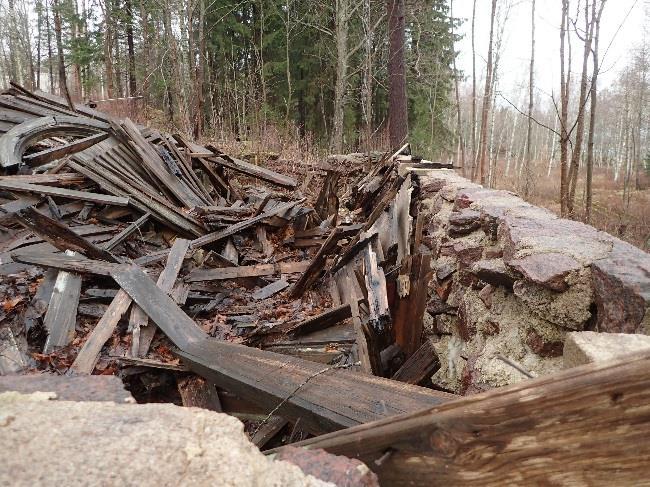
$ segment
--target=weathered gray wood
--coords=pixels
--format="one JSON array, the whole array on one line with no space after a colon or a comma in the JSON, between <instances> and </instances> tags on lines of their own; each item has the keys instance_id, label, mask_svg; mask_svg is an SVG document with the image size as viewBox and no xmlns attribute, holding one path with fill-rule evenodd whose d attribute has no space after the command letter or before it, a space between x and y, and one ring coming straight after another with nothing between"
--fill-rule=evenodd
<instances>
[{"instance_id":1,"label":"weathered gray wood","mask_svg":"<svg viewBox=\"0 0 650 487\"><path fill-rule=\"evenodd\" d=\"M333 253L337 247L338 241L340 239L341 229L337 227L332 230L328 238L322 245L301 277L292 287L289 293L290 297L295 298L302 296L316 281L323 271L327 257Z\"/></svg>"},{"instance_id":2,"label":"weathered gray wood","mask_svg":"<svg viewBox=\"0 0 650 487\"><path fill-rule=\"evenodd\" d=\"M44 318L44 324L48 334L42 353L49 353L53 351L57 348L66 346L73 340L77 315L77 308L79 301L81 290L81 276L76 274L65 271L60 271L57 276L47 311ZM66 251L67 255L74 256L74 252Z\"/></svg>"},{"instance_id":3,"label":"weathered gray wood","mask_svg":"<svg viewBox=\"0 0 650 487\"><path fill-rule=\"evenodd\" d=\"M137 305L133 307L130 324L134 338L132 352L136 357L143 357L147 354L155 333L157 327L154 323L150 323L146 314ZM168 256L166 265L163 271L158 278L157 285L161 290L169 294L174 286L189 247L190 240L177 238L174 243Z\"/></svg>"},{"instance_id":4,"label":"weathered gray wood","mask_svg":"<svg viewBox=\"0 0 650 487\"><path fill-rule=\"evenodd\" d=\"M140 218L133 222L123 230L112 238L112 239L103 246L104 249L109 251L123 242L132 234L138 230L147 223L150 217L150 213L146 213L140 217Z\"/></svg>"},{"instance_id":5,"label":"weathered gray wood","mask_svg":"<svg viewBox=\"0 0 650 487\"><path fill-rule=\"evenodd\" d=\"M127 206L129 203L129 198L106 195L84 191L73 190L37 184L26 183L6 178L0 180L0 189L11 191L22 192L52 196L56 196L70 199L117 206Z\"/></svg>"},{"instance_id":6,"label":"weathered gray wood","mask_svg":"<svg viewBox=\"0 0 650 487\"><path fill-rule=\"evenodd\" d=\"M239 232L255 225L266 219L286 211L305 201L304 197L303 199L280 205L258 216L250 218L239 223L230 226L222 230L216 231L197 238L191 241L190 248L194 249L202 247L206 245L214 243L231 236ZM137 259L135 262L141 265L157 262L165 258L169 251L165 250L153 254L142 259Z\"/></svg>"},{"instance_id":7,"label":"weathered gray wood","mask_svg":"<svg viewBox=\"0 0 650 487\"><path fill-rule=\"evenodd\" d=\"M266 421L255 433L251 438L251 442L261 449L289 423L284 418L277 416L273 416Z\"/></svg>"},{"instance_id":8,"label":"weathered gray wood","mask_svg":"<svg viewBox=\"0 0 650 487\"><path fill-rule=\"evenodd\" d=\"M102 348L112 335L120 319L126 312L132 301L128 294L120 290L115 297L104 315L99 321L84 343L76 358L67 373L69 375L84 375L91 374L96 364Z\"/></svg>"},{"instance_id":9,"label":"weathered gray wood","mask_svg":"<svg viewBox=\"0 0 650 487\"><path fill-rule=\"evenodd\" d=\"M57 160L65 156L79 152L88 148L108 138L111 135L107 133L100 133L65 144L66 145L51 148L32 154L23 157L24 162L31 166L36 166L45 164L52 161Z\"/></svg>"},{"instance_id":10,"label":"weathered gray wood","mask_svg":"<svg viewBox=\"0 0 650 487\"><path fill-rule=\"evenodd\" d=\"M285 176L265 168L234 158L221 154L219 156L210 158L208 159L215 162L234 171L242 173L281 186L289 188L295 188L297 184L296 180L290 177Z\"/></svg>"},{"instance_id":11,"label":"weathered gray wood","mask_svg":"<svg viewBox=\"0 0 650 487\"><path fill-rule=\"evenodd\" d=\"M80 256L67 256L63 254L46 253L40 254L24 252L25 253L12 253L12 259L17 262L28 264L37 265L42 267L86 274L86 273L99 275L110 276L117 265L102 261L87 259Z\"/></svg>"},{"instance_id":12,"label":"weathered gray wood","mask_svg":"<svg viewBox=\"0 0 650 487\"><path fill-rule=\"evenodd\" d=\"M352 316L350 304L346 303L309 318L292 326L292 327L287 330L287 333L292 336L300 336L322 330L331 326L333 326Z\"/></svg>"},{"instance_id":13,"label":"weathered gray wood","mask_svg":"<svg viewBox=\"0 0 650 487\"><path fill-rule=\"evenodd\" d=\"M208 269L197 269L191 272L185 277L185 281L190 282L203 281L224 280L248 277L257 277L268 276L276 274L289 274L303 272L309 267L310 261L300 261L298 262L283 262L272 264L260 264L249 266L242 266Z\"/></svg>"},{"instance_id":14,"label":"weathered gray wood","mask_svg":"<svg viewBox=\"0 0 650 487\"><path fill-rule=\"evenodd\" d=\"M261 300L266 299L281 291L290 285L289 283L283 279L281 279L270 284L256 291L252 295L252 297L257 300Z\"/></svg>"}]
</instances>

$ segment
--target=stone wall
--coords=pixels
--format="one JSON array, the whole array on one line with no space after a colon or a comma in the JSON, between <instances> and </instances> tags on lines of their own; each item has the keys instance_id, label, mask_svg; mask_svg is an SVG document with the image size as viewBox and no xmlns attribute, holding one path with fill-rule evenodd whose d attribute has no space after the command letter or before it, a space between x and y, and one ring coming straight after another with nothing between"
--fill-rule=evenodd
<instances>
[{"instance_id":1,"label":"stone wall","mask_svg":"<svg viewBox=\"0 0 650 487\"><path fill-rule=\"evenodd\" d=\"M442 366L432 379L435 386L457 393L468 394L520 381L526 377L516 366L536 376L561 370L563 343L567 332L579 330L648 334L650 330L650 255L612 236L582 223L563 219L544 209L530 205L511 192L486 189L467 180L448 170L420 172L422 211L426 216L423 241L432 250L434 271L425 323L428 336L433 337Z\"/></svg>"}]
</instances>

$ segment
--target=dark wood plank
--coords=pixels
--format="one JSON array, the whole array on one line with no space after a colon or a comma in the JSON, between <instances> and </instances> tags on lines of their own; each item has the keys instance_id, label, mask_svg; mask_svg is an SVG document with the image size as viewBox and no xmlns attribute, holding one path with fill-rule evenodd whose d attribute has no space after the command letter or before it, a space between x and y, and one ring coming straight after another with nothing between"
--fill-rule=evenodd
<instances>
[{"instance_id":1,"label":"dark wood plank","mask_svg":"<svg viewBox=\"0 0 650 487\"><path fill-rule=\"evenodd\" d=\"M45 216L37 211L33 207L29 207L17 212L16 216L20 223L26 227L39 235L45 240L58 249L63 251L68 250L74 251L93 259L103 260L117 264L119 260L109 252L95 245L86 239L72 231L68 226L62 223Z\"/></svg>"},{"instance_id":2,"label":"dark wood plank","mask_svg":"<svg viewBox=\"0 0 650 487\"><path fill-rule=\"evenodd\" d=\"M190 241L185 239L177 238L174 243L168 256L166 264L156 283L161 290L169 294L173 288L181 268L189 247ZM139 306L134 306L132 312L130 323L134 339L132 350L137 357L143 357L147 354L154 336L157 326L153 323L149 323L148 316L143 312Z\"/></svg>"},{"instance_id":3,"label":"dark wood plank","mask_svg":"<svg viewBox=\"0 0 650 487\"><path fill-rule=\"evenodd\" d=\"M125 228L102 247L106 250L109 251L123 242L132 234L144 226L148 222L150 217L150 213L145 213L145 214Z\"/></svg>"},{"instance_id":4,"label":"dark wood plank","mask_svg":"<svg viewBox=\"0 0 650 487\"><path fill-rule=\"evenodd\" d=\"M290 297L295 298L302 296L316 281L322 274L328 257L337 249L342 230L336 226L332 231L327 239L322 245L299 280L295 282L289 292Z\"/></svg>"},{"instance_id":5,"label":"dark wood plank","mask_svg":"<svg viewBox=\"0 0 650 487\"><path fill-rule=\"evenodd\" d=\"M392 379L411 384L420 385L431 377L440 367L440 362L431 339L427 339L417 350L400 368L393 376Z\"/></svg>"},{"instance_id":6,"label":"dark wood plank","mask_svg":"<svg viewBox=\"0 0 650 487\"><path fill-rule=\"evenodd\" d=\"M352 316L351 309L349 304L344 304L326 311L294 325L286 331L290 336L299 336L322 330L331 326L333 326Z\"/></svg>"},{"instance_id":7,"label":"dark wood plank","mask_svg":"<svg viewBox=\"0 0 650 487\"><path fill-rule=\"evenodd\" d=\"M223 412L216 387L201 377L194 374L181 376L177 378L177 382L178 390L181 396L183 406L188 407L196 407L218 412Z\"/></svg>"},{"instance_id":8,"label":"dark wood plank","mask_svg":"<svg viewBox=\"0 0 650 487\"><path fill-rule=\"evenodd\" d=\"M285 289L289 284L285 279L281 279L259 289L252 294L252 297L257 300L264 300Z\"/></svg>"},{"instance_id":9,"label":"dark wood plank","mask_svg":"<svg viewBox=\"0 0 650 487\"><path fill-rule=\"evenodd\" d=\"M277 416L273 416L261 425L255 432L251 438L251 442L261 449L283 429L288 423L284 418Z\"/></svg>"},{"instance_id":10,"label":"dark wood plank","mask_svg":"<svg viewBox=\"0 0 650 487\"><path fill-rule=\"evenodd\" d=\"M392 309L393 329L396 342L408 358L419 348L422 339L423 325L423 319L426 306L428 287L432 274L430 254L416 254L412 256L407 256L405 260L410 263L410 271L406 278L408 285L408 295L400 296L399 290L400 286L396 286L394 302Z\"/></svg>"},{"instance_id":11,"label":"dark wood plank","mask_svg":"<svg viewBox=\"0 0 650 487\"><path fill-rule=\"evenodd\" d=\"M43 253L31 253L25 252L23 253L12 253L12 259L16 262L27 264L37 265L42 267L79 273L84 274L93 274L106 276L110 276L117 264L113 264L102 261L87 259L81 256L66 256L65 254Z\"/></svg>"}]
</instances>

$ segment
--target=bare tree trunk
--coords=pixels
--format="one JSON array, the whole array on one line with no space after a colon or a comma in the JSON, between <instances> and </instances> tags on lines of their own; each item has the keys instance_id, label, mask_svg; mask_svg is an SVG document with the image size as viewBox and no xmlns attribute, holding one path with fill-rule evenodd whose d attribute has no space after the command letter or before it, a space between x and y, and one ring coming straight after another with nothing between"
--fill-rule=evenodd
<instances>
[{"instance_id":1,"label":"bare tree trunk","mask_svg":"<svg viewBox=\"0 0 650 487\"><path fill-rule=\"evenodd\" d=\"M350 7L349 0L336 0L335 5L335 24L336 62L336 75L333 114L333 124L332 139L330 145L330 150L339 155L343 149L343 140L345 105L345 100L347 93L348 65L348 45L349 23L350 16L349 11Z\"/></svg>"},{"instance_id":2,"label":"bare tree trunk","mask_svg":"<svg viewBox=\"0 0 650 487\"><path fill-rule=\"evenodd\" d=\"M457 161L459 161L462 168L462 173L464 177L466 175L465 160L465 149L462 128L462 120L460 100L458 75L456 63L456 59L455 55L453 59L454 81L455 97L456 105L458 144L459 153L457 156ZM453 0L450 0L450 16L453 20ZM453 21L452 23L452 39L454 34L453 29Z\"/></svg>"},{"instance_id":3,"label":"bare tree trunk","mask_svg":"<svg viewBox=\"0 0 650 487\"><path fill-rule=\"evenodd\" d=\"M54 93L54 84L53 61L52 36L51 35L51 26L49 14L51 7L51 3L47 2L45 8L46 17L47 37L48 59L49 83L49 89L51 93Z\"/></svg>"},{"instance_id":4,"label":"bare tree trunk","mask_svg":"<svg viewBox=\"0 0 650 487\"><path fill-rule=\"evenodd\" d=\"M596 14L596 1L594 0L592 6L592 20L595 24L593 43L593 70L591 83L590 100L590 110L589 131L587 149L587 166L586 189L585 216L586 223L590 223L591 219L593 192L592 188L593 178L594 152L595 123L596 119L597 103L597 83L600 66L599 65L599 46L600 24L601 19L606 0L602 0L599 11Z\"/></svg>"},{"instance_id":5,"label":"bare tree trunk","mask_svg":"<svg viewBox=\"0 0 650 487\"><path fill-rule=\"evenodd\" d=\"M530 194L533 182L532 171L532 153L531 149L532 143L533 118L534 100L534 71L535 49L535 0L532 0L531 9L531 53L529 79L529 94L528 117L526 158L524 170L524 176L523 195L526 199Z\"/></svg>"},{"instance_id":6,"label":"bare tree trunk","mask_svg":"<svg viewBox=\"0 0 650 487\"><path fill-rule=\"evenodd\" d=\"M58 0L53 0L53 11L55 27L55 33L58 55L58 66L59 86L63 96L64 96L68 105L71 110L75 111L74 107L67 84L63 46L62 37L62 29L60 13L58 2Z\"/></svg>"},{"instance_id":7,"label":"bare tree trunk","mask_svg":"<svg viewBox=\"0 0 650 487\"><path fill-rule=\"evenodd\" d=\"M588 92L588 59L590 55L593 36L594 23L592 17L590 21L590 13L587 5L584 12L585 20L585 36L583 40L584 44L582 69L577 119L576 122L576 133L569 172L569 195L567 203L567 210L569 218L574 216L574 206L579 168L582 155L582 148L584 137L585 115L586 104Z\"/></svg>"},{"instance_id":8,"label":"bare tree trunk","mask_svg":"<svg viewBox=\"0 0 650 487\"><path fill-rule=\"evenodd\" d=\"M389 136L391 147L398 148L406 142L408 135L408 113L406 83L405 50L405 0L388 0L389 36L389 56L388 65L389 87Z\"/></svg>"},{"instance_id":9,"label":"bare tree trunk","mask_svg":"<svg viewBox=\"0 0 650 487\"><path fill-rule=\"evenodd\" d=\"M126 26L128 57L128 78L129 96L135 96L137 92L136 76L135 55L133 29L133 17L132 0L125 0Z\"/></svg>"},{"instance_id":10,"label":"bare tree trunk","mask_svg":"<svg viewBox=\"0 0 650 487\"><path fill-rule=\"evenodd\" d=\"M487 184L487 170L486 166L487 158L487 129L492 95L491 93L493 69L493 51L494 27L496 12L497 0L492 0L492 6L490 24L490 33L488 49L487 67L485 88L483 97L483 101L481 123L480 148L480 180L482 185Z\"/></svg>"},{"instance_id":11,"label":"bare tree trunk","mask_svg":"<svg viewBox=\"0 0 650 487\"><path fill-rule=\"evenodd\" d=\"M476 6L477 1L473 0L471 31L472 57L472 99L471 132L471 141L472 147L471 158L472 156L471 172L470 176L472 180L476 178L477 148L476 132L477 130L477 91L476 68L475 32Z\"/></svg>"},{"instance_id":12,"label":"bare tree trunk","mask_svg":"<svg viewBox=\"0 0 650 487\"><path fill-rule=\"evenodd\" d=\"M372 148L372 143L373 95L373 53L374 29L372 25L371 12L371 0L363 0L364 48L363 75L361 99L364 124L364 138L365 152L369 155Z\"/></svg>"},{"instance_id":13,"label":"bare tree trunk","mask_svg":"<svg viewBox=\"0 0 650 487\"><path fill-rule=\"evenodd\" d=\"M561 179L560 189L561 213L563 217L567 215L568 193L568 157L569 141L570 135L568 129L568 116L570 85L570 55L567 63L566 55L565 51L566 47L568 27L568 20L569 0L562 0L562 19L560 33L561 87L561 106L560 123L561 127L560 148L560 157Z\"/></svg>"},{"instance_id":14,"label":"bare tree trunk","mask_svg":"<svg viewBox=\"0 0 650 487\"><path fill-rule=\"evenodd\" d=\"M104 60L106 79L107 95L109 99L114 97L113 56L112 50L114 30L113 28L112 9L112 0L105 0L105 14L104 23L105 27L104 44Z\"/></svg>"}]
</instances>

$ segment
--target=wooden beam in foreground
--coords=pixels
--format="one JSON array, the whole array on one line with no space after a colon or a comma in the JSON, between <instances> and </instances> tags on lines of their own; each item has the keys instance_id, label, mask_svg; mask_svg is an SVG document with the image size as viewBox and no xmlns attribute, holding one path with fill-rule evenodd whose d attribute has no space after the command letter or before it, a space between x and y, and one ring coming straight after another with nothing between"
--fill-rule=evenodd
<instances>
[{"instance_id":1,"label":"wooden beam in foreground","mask_svg":"<svg viewBox=\"0 0 650 487\"><path fill-rule=\"evenodd\" d=\"M378 474L382 486L399 485L427 486L432 485L494 486L511 485L637 485L647 478L647 467L650 460L650 355L646 352L619 361L591 364L453 401L430 409L386 419L301 442L293 445L324 449L331 453L360 459Z\"/></svg>"},{"instance_id":2,"label":"wooden beam in foreground","mask_svg":"<svg viewBox=\"0 0 650 487\"><path fill-rule=\"evenodd\" d=\"M402 413L421 409L453 399L452 395L365 374L334 368L292 357L248 347L210 339L204 331L179 308L173 300L136 266L121 265L110 274L117 282L172 341L182 351L178 353L192 370L212 382L244 399L272 409L273 413L292 421L301 418L301 426L315 434L321 434Z\"/></svg>"}]
</instances>

